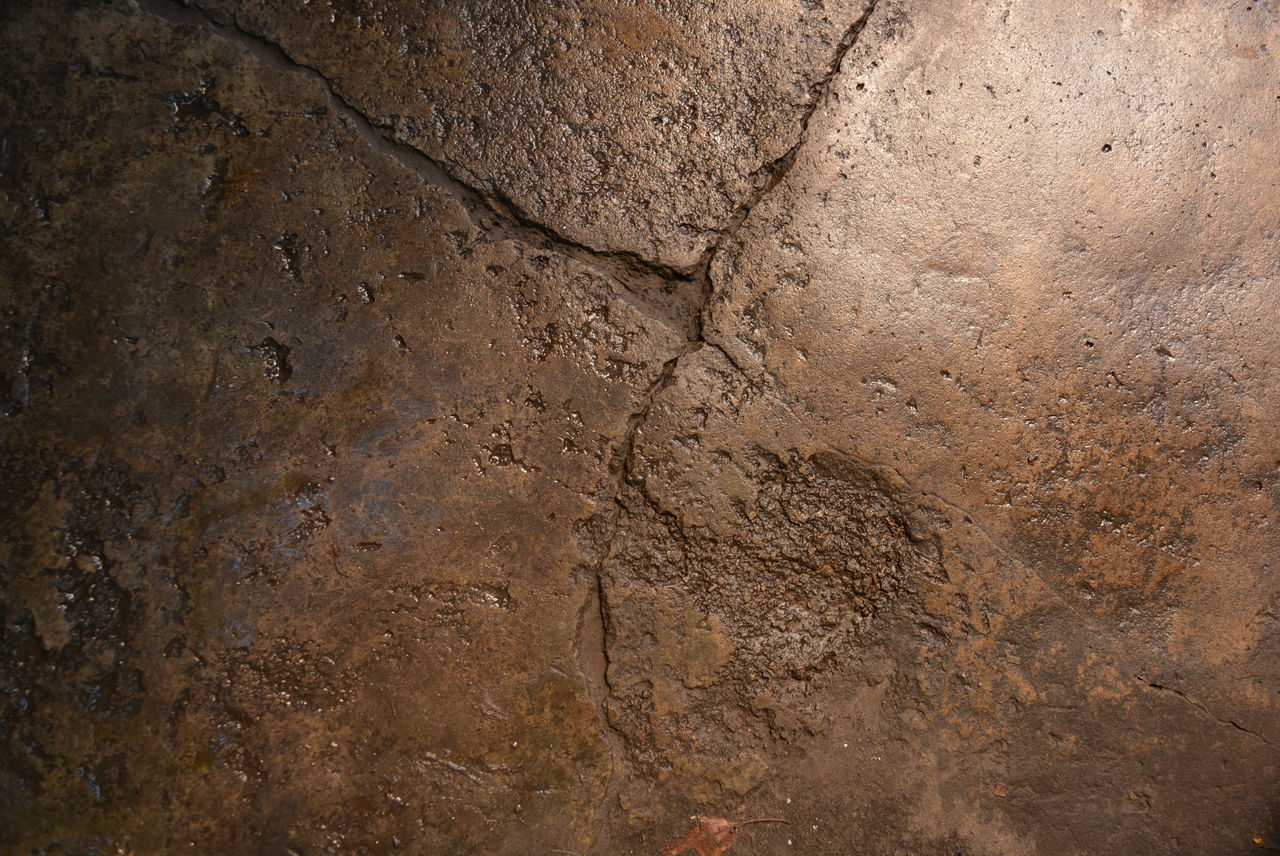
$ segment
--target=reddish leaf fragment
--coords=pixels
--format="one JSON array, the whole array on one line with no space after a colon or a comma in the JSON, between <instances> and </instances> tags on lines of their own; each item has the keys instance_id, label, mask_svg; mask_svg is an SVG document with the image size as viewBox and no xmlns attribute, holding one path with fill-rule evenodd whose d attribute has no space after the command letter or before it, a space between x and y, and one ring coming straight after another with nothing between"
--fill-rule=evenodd
<instances>
[{"instance_id":1,"label":"reddish leaf fragment","mask_svg":"<svg viewBox=\"0 0 1280 856\"><path fill-rule=\"evenodd\" d=\"M662 856L676 856L691 849L699 856L721 856L734 841L738 832L743 825L754 823L788 823L782 818L756 818L735 822L724 819L701 816L694 816L694 824L682 839L662 849Z\"/></svg>"},{"instance_id":2,"label":"reddish leaf fragment","mask_svg":"<svg viewBox=\"0 0 1280 856\"><path fill-rule=\"evenodd\" d=\"M683 838L673 844L663 848L662 852L663 856L675 856L692 849L699 856L721 856L733 842L741 825L722 818L695 816L693 825Z\"/></svg>"}]
</instances>

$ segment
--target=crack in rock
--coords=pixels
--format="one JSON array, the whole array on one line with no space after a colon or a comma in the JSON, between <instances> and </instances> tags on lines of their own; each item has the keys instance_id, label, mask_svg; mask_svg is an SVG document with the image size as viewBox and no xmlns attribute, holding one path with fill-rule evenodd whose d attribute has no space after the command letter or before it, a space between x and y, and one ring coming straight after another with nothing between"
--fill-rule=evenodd
<instances>
[{"instance_id":1,"label":"crack in rock","mask_svg":"<svg viewBox=\"0 0 1280 856\"><path fill-rule=\"evenodd\" d=\"M711 268L716 255L734 237L749 218L751 212L771 190L778 186L795 163L799 153L808 141L808 131L812 118L825 101L848 53L857 42L876 6L874 0L865 9L862 15L847 28L824 75L811 86L811 101L800 120L800 132L796 141L784 154L759 169L753 177L757 186L755 192L738 209L719 233L719 237L704 253L691 272L691 278L701 286L701 298L696 321L696 333L678 353L665 363L659 375L642 400L642 407L630 420L623 440L619 473L619 490L627 477L636 437L658 395L673 382L680 359L706 346L711 346L721 353L745 377L749 377L720 344L706 339L706 315L714 297L715 291Z\"/></svg>"},{"instance_id":2,"label":"crack in rock","mask_svg":"<svg viewBox=\"0 0 1280 856\"><path fill-rule=\"evenodd\" d=\"M171 23L205 30L240 45L243 49L276 70L302 75L323 86L331 110L349 122L368 146L385 155L461 203L476 226L496 235L507 237L572 258L631 287L664 287L697 281L701 275L700 266L680 268L654 261L630 250L603 250L581 243L530 217L501 191L486 192L453 176L440 161L397 138L392 129L379 124L337 92L333 80L315 67L294 59L281 45L234 23L224 24L199 9L176 0L136 0L140 9Z\"/></svg>"},{"instance_id":3,"label":"crack in rock","mask_svg":"<svg viewBox=\"0 0 1280 856\"><path fill-rule=\"evenodd\" d=\"M279 44L236 23L224 23L180 0L136 0L141 10L174 24L201 29L233 42L270 67L306 77L322 86L331 110L346 121L371 149L383 154L459 203L475 226L496 237L504 237L568 257L611 278L637 294L656 289L669 293L683 286L697 292L687 319L674 319L675 325L689 330L685 344L666 361L632 413L610 467L615 476L612 513L584 599L574 649L580 671L614 743L628 736L610 720L607 704L614 694L609 675L610 610L605 585L604 566L614 551L627 509L621 498L626 486L642 482L632 471L637 437L660 394L674 382L682 359L708 345L720 352L743 377L750 378L721 345L706 338L707 316L716 294L711 268L719 252L735 238L757 205L784 180L808 142L810 121L826 100L850 50L857 42L876 7L875 0L846 28L823 74L810 85L810 100L800 119L797 140L783 154L758 168L751 176L752 192L739 204L695 264L684 268L664 264L628 250L601 250L571 238L529 216L500 189L485 190L456 178L440 161L396 137L393 130L376 122L339 93L332 79L317 68L295 59ZM612 792L613 769L602 799Z\"/></svg>"},{"instance_id":4,"label":"crack in rock","mask_svg":"<svg viewBox=\"0 0 1280 856\"><path fill-rule=\"evenodd\" d=\"M234 22L222 23L204 11L179 0L135 0L141 10L174 24L202 29L233 42L274 69L305 76L323 86L331 110L348 121L366 143L460 203L477 228L560 254L605 274L630 288L655 285L669 291L673 285L692 284L701 292L691 318L695 329L683 348L666 363L644 397L640 410L631 417L622 446L628 451L657 394L670 383L680 359L709 343L722 352L726 349L705 339L706 315L715 291L710 269L718 252L737 234L759 202L784 179L807 142L811 120L827 98L847 56L876 8L875 0L846 29L824 73L810 85L810 101L800 119L797 140L784 154L757 169L753 176L754 192L742 202L695 265L684 268L667 265L629 250L601 250L575 240L530 217L500 190L484 191L453 176L441 162L396 137L392 129L382 126L338 93L333 80L317 68L294 59L281 45Z\"/></svg>"},{"instance_id":5,"label":"crack in rock","mask_svg":"<svg viewBox=\"0 0 1280 856\"><path fill-rule=\"evenodd\" d=\"M607 623L608 607L603 584L603 567L614 548L622 516L628 513L620 500L624 485L639 483L632 471L636 439L659 395L673 383L682 358L707 346L715 348L746 378L751 378L732 358L720 344L709 340L706 335L707 315L715 295L712 266L717 254L734 238L749 218L752 211L770 191L777 187L794 165L800 152L808 141L808 130L813 117L826 100L849 52L857 42L876 7L876 0L872 0L857 19L846 29L823 75L810 86L811 100L800 120L800 130L796 141L785 153L757 170L753 177L756 189L738 208L719 232L719 237L709 246L690 273L701 289L701 298L697 311L695 333L681 350L667 361L641 401L641 406L630 418L614 464L617 476L612 531L596 564L595 572L602 624L600 638L607 645Z\"/></svg>"},{"instance_id":6,"label":"crack in rock","mask_svg":"<svg viewBox=\"0 0 1280 856\"><path fill-rule=\"evenodd\" d=\"M1224 726L1229 726L1261 742L1269 747L1274 748L1270 740L1261 734L1243 726L1234 720L1217 715L1201 702L1184 691L1147 678L1141 675L1134 675L1135 679L1148 688L1174 695Z\"/></svg>"},{"instance_id":7,"label":"crack in rock","mask_svg":"<svg viewBox=\"0 0 1280 856\"><path fill-rule=\"evenodd\" d=\"M600 622L590 633L603 648L595 661L606 670L596 681L603 689L599 701L602 716L615 749L631 747L638 734L626 725L625 699L616 693L608 672L611 665L610 638L614 631L604 569L619 549L618 540L631 513L623 499L626 487L634 488L648 506L671 524L680 522L672 515L664 514L647 489L642 475L635 472L637 439L661 393L675 383L682 359L706 347L714 349L749 383L754 384L750 376L719 343L707 338L708 317L716 292L712 269L717 256L736 236L762 199L782 182L808 141L808 129L813 116L824 102L848 55L876 7L873 1L847 29L823 77L812 86L812 99L801 120L799 138L783 155L760 168L754 175L755 191L738 208L696 264L694 278L701 290L694 334L679 351L665 363L632 415L611 466L616 478L610 531L597 558L582 614L593 614ZM601 798L605 801L613 791L614 774L611 769L610 784ZM611 712L610 701L620 706Z\"/></svg>"}]
</instances>

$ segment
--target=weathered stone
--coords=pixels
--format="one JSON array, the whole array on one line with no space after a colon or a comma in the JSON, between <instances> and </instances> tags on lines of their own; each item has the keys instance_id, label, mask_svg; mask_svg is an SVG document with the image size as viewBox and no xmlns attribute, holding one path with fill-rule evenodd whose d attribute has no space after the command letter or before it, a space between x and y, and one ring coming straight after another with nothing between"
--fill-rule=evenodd
<instances>
[{"instance_id":1,"label":"weathered stone","mask_svg":"<svg viewBox=\"0 0 1280 856\"><path fill-rule=\"evenodd\" d=\"M312 78L271 68L228 40L126 10L52 8L9 13L6 245L5 363L15 410L4 430L6 815L0 834L7 852L178 852L352 851L509 852L586 840L610 761L572 649L597 550L584 521L611 509L616 480L608 465L654 377L690 333L663 293L635 293L605 270L477 226L467 206L366 141Z\"/></svg>"},{"instance_id":2,"label":"weathered stone","mask_svg":"<svg viewBox=\"0 0 1280 856\"><path fill-rule=\"evenodd\" d=\"M835 58L853 40L867 0L779 3L768 0L666 0L621 4L609 0L436 3L352 0L289 4L251 0L197 0L216 19L261 36L331 79L336 90L377 124L447 165L455 176L574 241L605 250L636 253L675 268L692 268L717 241L728 223L754 198L801 135L802 119L815 103Z\"/></svg>"},{"instance_id":3,"label":"weathered stone","mask_svg":"<svg viewBox=\"0 0 1280 856\"><path fill-rule=\"evenodd\" d=\"M788 818L742 830L732 852L903 854L1250 853L1277 840L1280 580L1276 577L1280 391L1270 338L1279 321L1276 10L1262 4L1084 4L862 2L416 3L411 2L64 1L0 7L4 38L0 210L0 619L0 850L17 853L641 853L679 839L690 815Z\"/></svg>"},{"instance_id":4,"label":"weathered stone","mask_svg":"<svg viewBox=\"0 0 1280 856\"><path fill-rule=\"evenodd\" d=\"M1280 390L1268 332L1277 328L1276 188L1277 67L1270 52L1278 24L1275 9L1208 2L1185 6L888 4L881 6L809 128L809 142L782 183L762 201L712 271L718 289L708 334L757 385L787 403L817 443L893 469L917 493L963 511L963 526L941 534L947 583L928 587L915 625L878 643L899 663L877 727L901 730L912 751L882 777L883 793L906 787L904 824L952 834L965 852L1247 852L1253 835L1268 838L1276 791L1263 786L1277 771L1275 606L1280 600L1275 480ZM847 729L810 745L816 757L831 757ZM819 709L835 710L848 691L840 685L814 700ZM863 741L858 767L884 750L883 734Z\"/></svg>"}]
</instances>

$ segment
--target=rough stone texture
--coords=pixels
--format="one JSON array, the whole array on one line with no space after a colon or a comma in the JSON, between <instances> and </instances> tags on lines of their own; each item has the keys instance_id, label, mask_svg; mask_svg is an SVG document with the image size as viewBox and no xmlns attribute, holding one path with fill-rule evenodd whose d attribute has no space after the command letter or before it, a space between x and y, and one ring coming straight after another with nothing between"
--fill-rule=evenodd
<instances>
[{"instance_id":1,"label":"rough stone texture","mask_svg":"<svg viewBox=\"0 0 1280 856\"><path fill-rule=\"evenodd\" d=\"M332 0L280 3L270 0L198 0L195 4L221 21L265 38L332 80L336 90L379 125L443 163L457 177L575 241L604 250L634 252L675 268L691 269L718 239L725 225L768 179L773 164L799 142L802 118L813 105L832 63L855 33L867 0L648 0L636 4L602 0L472 0L456 3L409 0Z\"/></svg>"},{"instance_id":2,"label":"rough stone texture","mask_svg":"<svg viewBox=\"0 0 1280 856\"><path fill-rule=\"evenodd\" d=\"M110 852L126 843L138 852L254 852L393 851L397 840L422 852L515 852L584 835L608 761L595 707L582 693L573 647L591 551L584 522L613 502L608 462L649 383L688 334L667 321L662 295L635 295L601 270L477 227L462 204L368 144L308 77L272 69L230 41L122 9L9 11L8 40L27 49L11 57L7 165L5 351L10 416L5 431L5 821L0 827L5 852Z\"/></svg>"},{"instance_id":3,"label":"rough stone texture","mask_svg":"<svg viewBox=\"0 0 1280 856\"><path fill-rule=\"evenodd\" d=\"M1279 11L1272 5L1199 0L1189 4L852 2L416 3L412 2L51 2L4 5L0 158L0 520L0 852L28 854L650 853L682 836L689 815L787 817L790 826L748 826L732 854L1245 854L1280 845L1280 534L1280 378L1272 341L1280 323Z\"/></svg>"}]
</instances>

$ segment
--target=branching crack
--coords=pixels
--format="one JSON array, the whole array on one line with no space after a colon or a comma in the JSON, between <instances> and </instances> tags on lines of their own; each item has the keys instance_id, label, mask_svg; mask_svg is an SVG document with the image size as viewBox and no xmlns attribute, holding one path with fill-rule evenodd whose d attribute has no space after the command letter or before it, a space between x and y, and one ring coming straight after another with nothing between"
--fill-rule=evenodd
<instances>
[{"instance_id":1,"label":"branching crack","mask_svg":"<svg viewBox=\"0 0 1280 856\"><path fill-rule=\"evenodd\" d=\"M701 293L694 315L695 332L680 357L704 341L705 317L714 292L710 268L717 254L734 238L757 204L785 178L807 141L810 122L826 98L850 50L858 40L877 4L873 0L844 32L824 72L810 84L810 99L800 119L797 139L785 153L758 168L752 176L753 191L736 208L695 264L685 267L672 266L628 250L604 250L590 246L534 219L498 188L483 188L456 177L442 162L396 137L394 129L379 123L345 98L332 79L319 69L292 57L284 47L260 34L245 29L235 20L225 23L183 0L136 0L142 10L171 23L203 29L235 43L274 69L302 75L322 85L332 111L347 121L371 148L380 152L461 203L477 228L569 257L632 288L657 285L669 292L673 286L694 284Z\"/></svg>"},{"instance_id":2,"label":"branching crack","mask_svg":"<svg viewBox=\"0 0 1280 856\"><path fill-rule=\"evenodd\" d=\"M760 168L753 177L754 191L737 208L694 267L691 278L700 288L700 299L693 334L682 348L665 363L640 400L640 405L630 417L613 463L615 478L614 515L609 536L595 566L595 585L590 595L597 603L601 625L597 634L605 648L603 661L608 662L608 630L609 608L604 568L614 549L627 509L622 500L624 488L629 485L636 489L644 501L665 517L668 513L655 505L642 476L634 471L635 449L638 437L661 393L675 382L680 360L706 346L716 349L745 377L750 377L722 346L708 339L706 333L715 292L712 270L717 254L735 238L758 203L785 178L807 141L810 122L824 102L849 52L864 29L875 7L873 0L858 19L847 28L824 74L812 84L810 102L800 120L800 131L795 142L784 154Z\"/></svg>"},{"instance_id":3,"label":"branching crack","mask_svg":"<svg viewBox=\"0 0 1280 856\"><path fill-rule=\"evenodd\" d=\"M1206 715L1221 724L1229 726L1273 748L1271 741L1261 734L1243 726L1234 720L1217 715L1201 702L1184 691L1149 679L1141 675L1134 675L1136 679L1148 688L1172 694L1180 698Z\"/></svg>"},{"instance_id":4,"label":"branching crack","mask_svg":"<svg viewBox=\"0 0 1280 856\"><path fill-rule=\"evenodd\" d=\"M743 376L748 376L723 346L706 339L707 318L715 293L712 266L717 254L734 239L754 209L768 193L780 184L792 167L808 139L809 126L813 117L825 101L848 53L857 42L876 6L876 0L871 0L859 18L846 29L825 72L810 85L811 99L800 120L800 129L795 142L784 154L759 168L753 176L754 191L737 208L694 267L692 279L701 286L701 298L694 334L679 353L665 363L657 378L642 399L642 406L630 419L621 447L618 488L620 492L625 481L634 480L631 466L636 438L659 394L672 383L680 360L685 356L707 346L715 347Z\"/></svg>"},{"instance_id":5,"label":"branching crack","mask_svg":"<svg viewBox=\"0 0 1280 856\"><path fill-rule=\"evenodd\" d=\"M715 293L712 269L718 254L733 241L757 205L783 181L807 143L811 120L826 101L847 57L876 8L875 0L847 27L823 73L810 84L810 98L800 118L797 139L783 154L759 167L751 177L752 192L739 203L694 265L685 268L668 265L628 250L602 250L580 242L532 218L500 190L479 187L455 177L442 162L397 138L393 129L377 122L341 95L334 81L315 67L294 59L282 46L233 22L223 23L182 0L136 0L142 10L172 23L203 29L235 43L270 67L304 76L322 86L331 110L350 124L367 144L458 202L478 229L565 256L616 280L633 293L690 289L699 293L688 318L678 319L678 325L688 331L685 343L663 365L630 416L611 465L614 478L610 530L597 557L580 616L576 654L607 729L613 731L606 708L609 695L609 611L605 569L627 512L622 496L628 484L638 489L647 502L652 500L633 467L637 439L660 394L675 381L681 359L707 346L717 349L745 377L750 377L722 346L706 338Z\"/></svg>"},{"instance_id":6,"label":"branching crack","mask_svg":"<svg viewBox=\"0 0 1280 856\"><path fill-rule=\"evenodd\" d=\"M700 275L699 267L680 268L654 261L630 250L601 250L576 240L532 218L500 190L486 190L463 181L451 174L441 162L396 137L393 129L379 123L341 96L333 80L315 67L295 59L282 46L233 22L224 24L199 9L178 0L136 0L142 10L171 23L203 29L235 43L271 68L304 76L323 86L331 110L350 124L368 146L415 173L426 183L461 203L474 225L497 237L505 237L573 259L630 287L667 287L694 282Z\"/></svg>"}]
</instances>

